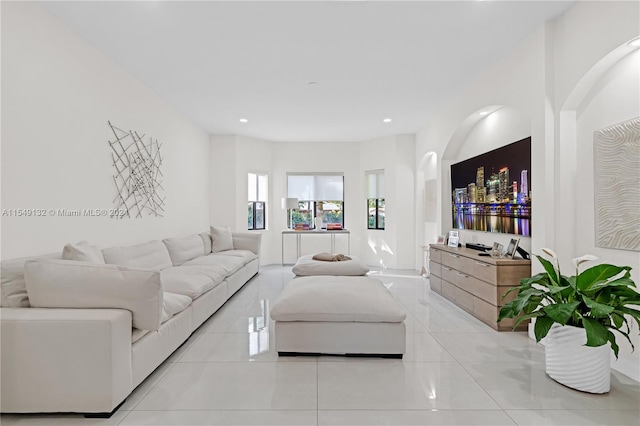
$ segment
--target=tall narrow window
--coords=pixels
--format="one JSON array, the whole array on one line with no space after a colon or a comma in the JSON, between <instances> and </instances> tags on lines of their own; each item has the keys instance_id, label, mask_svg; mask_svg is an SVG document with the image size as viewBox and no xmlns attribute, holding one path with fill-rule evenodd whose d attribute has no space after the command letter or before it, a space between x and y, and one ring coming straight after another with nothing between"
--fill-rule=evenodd
<instances>
[{"instance_id":1,"label":"tall narrow window","mask_svg":"<svg viewBox=\"0 0 640 426\"><path fill-rule=\"evenodd\" d=\"M266 206L268 190L268 177L266 174L252 173L248 173L248 230L262 230L266 229Z\"/></svg>"},{"instance_id":2,"label":"tall narrow window","mask_svg":"<svg viewBox=\"0 0 640 426\"><path fill-rule=\"evenodd\" d=\"M367 189L368 229L385 229L385 209L384 186L384 170L365 171Z\"/></svg>"},{"instance_id":3,"label":"tall narrow window","mask_svg":"<svg viewBox=\"0 0 640 426\"><path fill-rule=\"evenodd\" d=\"M294 228L297 223L309 225L309 229L316 229L316 224L325 230L328 224L339 224L340 228L344 228L344 177L342 173L287 173L287 193L289 198L296 198L300 201L298 208L292 212Z\"/></svg>"}]
</instances>

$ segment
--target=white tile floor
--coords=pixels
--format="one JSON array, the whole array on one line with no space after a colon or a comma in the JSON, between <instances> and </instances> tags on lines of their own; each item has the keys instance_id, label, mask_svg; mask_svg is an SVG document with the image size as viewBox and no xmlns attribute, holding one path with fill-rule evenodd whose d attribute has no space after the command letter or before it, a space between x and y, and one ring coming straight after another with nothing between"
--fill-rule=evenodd
<instances>
[{"instance_id":1,"label":"white tile floor","mask_svg":"<svg viewBox=\"0 0 640 426\"><path fill-rule=\"evenodd\" d=\"M522 333L498 333L430 291L427 279L401 271L381 276L384 282L407 311L407 352L403 360L366 358L320 357L279 358L274 351L273 323L267 314L284 285L292 276L289 267L267 266L206 323L129 397L121 409L109 420L87 419L78 415L2 415L1 425L296 425L529 425L640 425L640 384L612 371L612 389L608 395L599 396L573 391L549 379L544 372L544 350Z\"/></svg>"}]
</instances>

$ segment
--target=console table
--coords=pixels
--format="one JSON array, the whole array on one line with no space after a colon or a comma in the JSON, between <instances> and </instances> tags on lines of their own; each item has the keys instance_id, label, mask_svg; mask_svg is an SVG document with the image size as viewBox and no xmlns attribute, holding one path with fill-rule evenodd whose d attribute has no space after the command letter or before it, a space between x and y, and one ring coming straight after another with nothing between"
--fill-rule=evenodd
<instances>
[{"instance_id":1,"label":"console table","mask_svg":"<svg viewBox=\"0 0 640 426\"><path fill-rule=\"evenodd\" d=\"M429 256L430 284L432 290L441 295L493 328L499 331L511 331L516 319L506 319L499 323L497 321L499 310L503 304L515 298L517 292L511 292L503 302L502 297L511 287L516 286L522 278L531 277L531 261L523 259L507 259L478 256L479 251L460 247L456 248L438 244L431 244ZM528 321L523 321L516 330L526 330Z\"/></svg>"},{"instance_id":2,"label":"console table","mask_svg":"<svg viewBox=\"0 0 640 426\"><path fill-rule=\"evenodd\" d=\"M335 253L335 234L346 234L348 238L348 250L347 254L350 254L350 232L345 229L341 230L312 230L306 231L284 230L282 231L281 240L281 264L284 265L284 236L288 234L296 234L296 259L300 258L301 254L301 235L331 235L331 253Z\"/></svg>"}]
</instances>

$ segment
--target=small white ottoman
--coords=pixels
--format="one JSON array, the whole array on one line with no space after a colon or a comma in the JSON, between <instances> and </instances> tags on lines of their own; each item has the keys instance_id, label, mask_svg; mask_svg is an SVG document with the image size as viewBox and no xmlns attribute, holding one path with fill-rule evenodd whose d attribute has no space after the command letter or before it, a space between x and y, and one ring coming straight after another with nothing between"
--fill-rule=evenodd
<instances>
[{"instance_id":1,"label":"small white ottoman","mask_svg":"<svg viewBox=\"0 0 640 426\"><path fill-rule=\"evenodd\" d=\"M395 358L402 358L406 344L405 313L401 306L378 279L362 276L353 277L333 276L312 276L297 278L288 283L271 310L271 316L275 321L276 349L281 356L332 354L355 356L377 356Z\"/></svg>"},{"instance_id":2,"label":"small white ottoman","mask_svg":"<svg viewBox=\"0 0 640 426\"><path fill-rule=\"evenodd\" d=\"M316 276L321 275L344 276L359 276L366 275L370 270L368 266L357 257L349 255L352 260L338 261L320 261L312 259L313 255L306 255L300 257L292 268L292 272L297 276Z\"/></svg>"}]
</instances>

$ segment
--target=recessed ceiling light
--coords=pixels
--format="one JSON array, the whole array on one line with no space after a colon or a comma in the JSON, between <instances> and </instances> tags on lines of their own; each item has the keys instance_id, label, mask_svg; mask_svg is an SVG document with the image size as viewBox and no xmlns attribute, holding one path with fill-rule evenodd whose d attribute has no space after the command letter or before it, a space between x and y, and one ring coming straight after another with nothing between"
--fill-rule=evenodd
<instances>
[{"instance_id":1,"label":"recessed ceiling light","mask_svg":"<svg viewBox=\"0 0 640 426\"><path fill-rule=\"evenodd\" d=\"M386 118L382 120L384 121L382 122L387 123L389 123L393 120L390 118Z\"/></svg>"},{"instance_id":2,"label":"recessed ceiling light","mask_svg":"<svg viewBox=\"0 0 640 426\"><path fill-rule=\"evenodd\" d=\"M245 118L241 118L238 120L242 123L247 123L248 121L249 120Z\"/></svg>"},{"instance_id":3,"label":"recessed ceiling light","mask_svg":"<svg viewBox=\"0 0 640 426\"><path fill-rule=\"evenodd\" d=\"M640 37L637 38L633 40L628 43L631 46L636 47L640 47Z\"/></svg>"},{"instance_id":4,"label":"recessed ceiling light","mask_svg":"<svg viewBox=\"0 0 640 426\"><path fill-rule=\"evenodd\" d=\"M307 83L309 84L308 85L312 86L313 85L318 85L319 83L315 81L311 81Z\"/></svg>"}]
</instances>

